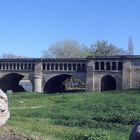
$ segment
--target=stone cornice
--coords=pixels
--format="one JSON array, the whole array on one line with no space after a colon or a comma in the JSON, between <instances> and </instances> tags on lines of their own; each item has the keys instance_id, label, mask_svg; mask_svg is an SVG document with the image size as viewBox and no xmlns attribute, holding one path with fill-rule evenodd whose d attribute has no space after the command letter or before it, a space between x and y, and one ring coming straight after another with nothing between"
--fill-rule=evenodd
<instances>
[{"instance_id":1,"label":"stone cornice","mask_svg":"<svg viewBox=\"0 0 140 140\"><path fill-rule=\"evenodd\" d=\"M110 56L89 56L86 58L0 58L0 62L86 62L88 60L92 60L90 59L97 60L112 60L110 59L115 60L113 59L117 60L116 59L120 60L129 59L140 59L140 55L114 55Z\"/></svg>"}]
</instances>

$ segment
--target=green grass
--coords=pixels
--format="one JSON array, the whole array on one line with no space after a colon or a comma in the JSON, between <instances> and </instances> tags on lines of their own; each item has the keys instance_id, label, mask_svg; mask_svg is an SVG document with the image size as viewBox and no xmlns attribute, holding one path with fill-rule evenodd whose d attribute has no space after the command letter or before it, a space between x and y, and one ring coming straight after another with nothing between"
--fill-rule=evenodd
<instances>
[{"instance_id":1,"label":"green grass","mask_svg":"<svg viewBox=\"0 0 140 140\"><path fill-rule=\"evenodd\" d=\"M48 94L26 93L18 93L10 95L10 107L11 117L8 121L6 125L1 127L1 132L8 128L8 131L12 131L15 133L24 135L30 138L38 139L53 140L128 140L129 134L132 127L135 123L139 121L140 117L140 91L136 90L125 90L123 91L117 91L97 93L77 93L55 94Z\"/></svg>"}]
</instances>

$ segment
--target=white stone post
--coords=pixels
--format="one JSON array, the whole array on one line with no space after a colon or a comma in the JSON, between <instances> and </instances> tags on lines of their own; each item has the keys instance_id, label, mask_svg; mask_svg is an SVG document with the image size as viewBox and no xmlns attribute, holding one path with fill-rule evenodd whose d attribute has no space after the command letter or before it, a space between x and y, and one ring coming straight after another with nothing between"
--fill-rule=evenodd
<instances>
[{"instance_id":1,"label":"white stone post","mask_svg":"<svg viewBox=\"0 0 140 140\"><path fill-rule=\"evenodd\" d=\"M40 76L35 75L34 78L34 92L42 92L42 77Z\"/></svg>"},{"instance_id":2,"label":"white stone post","mask_svg":"<svg viewBox=\"0 0 140 140\"><path fill-rule=\"evenodd\" d=\"M34 80L34 84L33 86L34 88L33 87L34 92L40 92L38 93L43 92L42 85L42 63L40 62L36 62L35 65L34 74L34 78L33 76Z\"/></svg>"}]
</instances>

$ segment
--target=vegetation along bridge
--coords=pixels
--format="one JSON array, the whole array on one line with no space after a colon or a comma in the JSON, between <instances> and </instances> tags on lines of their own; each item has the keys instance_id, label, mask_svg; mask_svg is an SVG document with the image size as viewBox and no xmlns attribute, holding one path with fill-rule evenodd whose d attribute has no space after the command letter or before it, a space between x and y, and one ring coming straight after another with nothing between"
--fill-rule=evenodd
<instances>
[{"instance_id":1,"label":"vegetation along bridge","mask_svg":"<svg viewBox=\"0 0 140 140\"><path fill-rule=\"evenodd\" d=\"M25 89L19 84L22 79L30 81L32 88L34 92L60 92L65 90L76 85L80 81L81 83L85 83L85 91L100 91L120 89L140 88L140 56L137 55L133 56L124 55L126 56L108 56L81 58L30 58L8 59L0 59L0 88L4 91L10 90L17 91L22 91ZM75 78L78 82L74 83L69 81Z\"/></svg>"}]
</instances>

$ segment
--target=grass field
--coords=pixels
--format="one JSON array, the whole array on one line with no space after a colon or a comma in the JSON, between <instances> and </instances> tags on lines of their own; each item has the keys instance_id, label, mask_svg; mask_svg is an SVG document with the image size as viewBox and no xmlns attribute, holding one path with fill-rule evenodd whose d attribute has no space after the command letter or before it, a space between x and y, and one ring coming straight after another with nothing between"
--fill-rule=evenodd
<instances>
[{"instance_id":1,"label":"grass field","mask_svg":"<svg viewBox=\"0 0 140 140\"><path fill-rule=\"evenodd\" d=\"M136 90L125 90L123 91L117 91L97 93L84 93L48 94L26 93L19 93L13 94L9 96L10 100L10 107L11 117L8 121L6 125L2 126L0 131L9 131L26 136L30 139L43 140L128 140L129 134L131 129L134 124L140 120L140 91Z\"/></svg>"}]
</instances>

